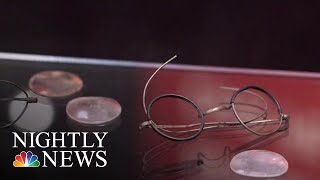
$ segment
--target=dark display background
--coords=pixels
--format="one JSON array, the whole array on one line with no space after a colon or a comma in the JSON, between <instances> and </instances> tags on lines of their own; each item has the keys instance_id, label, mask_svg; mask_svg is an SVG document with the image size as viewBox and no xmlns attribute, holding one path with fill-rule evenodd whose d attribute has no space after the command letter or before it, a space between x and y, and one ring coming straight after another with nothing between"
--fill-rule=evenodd
<instances>
[{"instance_id":1,"label":"dark display background","mask_svg":"<svg viewBox=\"0 0 320 180\"><path fill-rule=\"evenodd\" d=\"M320 15L316 3L303 1L299 3L286 1L213 1L209 2L201 1L121 1L35 1L29 2L0 1L0 51L11 52L67 56L133 60L142 61L152 61L163 62L166 58L175 54L180 54L179 63L225 66L316 71L320 71L318 64L319 55L319 33L320 29L319 20Z\"/></svg>"},{"instance_id":2,"label":"dark display background","mask_svg":"<svg viewBox=\"0 0 320 180\"><path fill-rule=\"evenodd\" d=\"M239 70L235 69L198 68L194 67L187 69L183 66L172 66L168 69L163 69L150 84L147 94L147 104L158 95L165 93L176 93L186 96L197 104L202 111L230 101L232 92L220 90L220 86L237 87L242 87L250 85L256 85L264 88L274 95L280 103L284 112L290 115L290 129L267 138L261 138L245 130L231 131L205 131L193 141L181 143L170 142L164 146L159 156L148 161L148 166L151 170L146 172L143 168L142 160L144 153L165 140L151 129L138 130L140 123L147 120L142 104L142 94L144 85L155 69L139 66L96 65L61 63L54 63L30 61L29 62L1 59L0 64L0 77L18 84L27 90L32 97L36 95L28 90L28 82L31 76L40 71L58 69L78 74L83 80L84 86L80 96L102 96L116 99L122 105L121 123L119 127L110 131L106 137L104 143L107 154L108 165L104 168L88 167L78 168L73 156L74 168L55 168L51 166L47 168L14 168L12 164L15 156L23 150L30 150L38 154L41 166L43 162L41 150L50 153L55 150L60 151L69 149L59 148L12 148L13 142L12 130L20 133L28 127L33 129L43 123L48 125L38 131L45 131L62 132L75 130L67 124L68 120L65 110L66 104L72 98L59 101L38 96L39 103L30 105L20 121L14 126L0 131L1 146L0 151L0 178L57 179L142 179L146 176L151 180L157 179L161 180L182 179L192 180L197 179L205 180L210 179L254 179L235 174L230 168L229 163L232 156L247 149L261 149L276 152L284 156L290 165L287 173L275 179L310 179L319 176L319 163L320 155L317 151L320 147L319 139L320 113L317 108L320 106L319 97L320 86L318 73L293 73L274 71L254 71L246 69ZM160 111L168 107L175 110L171 115L172 122L182 115L187 116L185 111L181 111L181 105L173 103L164 103L159 105L156 111ZM15 110L8 101L6 106L2 101L0 121L7 120L11 111ZM229 118L222 119L218 112L204 118L206 122L221 121L229 121ZM174 172L181 167L189 167L187 162L193 162L192 168L178 173L165 173L168 167L176 168ZM209 159L202 164L196 164L199 152ZM7 94L0 88L1 97L12 97L12 93ZM227 146L232 152L224 155L224 151ZM162 118L161 114L156 113L154 118ZM50 107L52 112L42 110ZM53 56L46 59L52 60ZM81 144L82 140L77 141Z\"/></svg>"}]
</instances>

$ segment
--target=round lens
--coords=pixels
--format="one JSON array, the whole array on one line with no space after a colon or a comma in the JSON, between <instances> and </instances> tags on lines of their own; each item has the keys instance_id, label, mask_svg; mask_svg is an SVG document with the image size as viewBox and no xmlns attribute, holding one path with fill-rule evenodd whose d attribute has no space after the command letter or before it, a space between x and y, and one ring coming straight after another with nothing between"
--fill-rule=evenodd
<instances>
[{"instance_id":1,"label":"round lens","mask_svg":"<svg viewBox=\"0 0 320 180\"><path fill-rule=\"evenodd\" d=\"M268 135L277 131L281 127L282 121L280 114L281 114L281 109L278 103L273 96L263 89L258 87L253 86L249 87L239 90L232 98L232 104L234 112L240 122L246 128L250 131L258 135Z\"/></svg>"},{"instance_id":2,"label":"round lens","mask_svg":"<svg viewBox=\"0 0 320 180\"><path fill-rule=\"evenodd\" d=\"M148 111L148 118L154 122L150 125L161 135L172 140L189 140L194 138L200 134L204 126L203 114L196 104L190 100L183 96L172 94L165 94L154 99L150 104Z\"/></svg>"},{"instance_id":3,"label":"round lens","mask_svg":"<svg viewBox=\"0 0 320 180\"><path fill-rule=\"evenodd\" d=\"M66 112L69 118L68 121L68 125L72 128L79 130L91 131L98 130L108 130L109 132L119 127L121 123L120 115L122 110L121 105L115 99L104 97L81 97L72 100L68 103L66 108Z\"/></svg>"},{"instance_id":4,"label":"round lens","mask_svg":"<svg viewBox=\"0 0 320 180\"><path fill-rule=\"evenodd\" d=\"M29 82L29 86L32 91L37 94L42 96L54 98L62 98L67 97L73 95L77 93L81 90L83 86L83 82L79 76L75 74L68 72L62 71L58 71L54 70L56 71L43 71L36 74L32 76Z\"/></svg>"},{"instance_id":5,"label":"round lens","mask_svg":"<svg viewBox=\"0 0 320 180\"><path fill-rule=\"evenodd\" d=\"M26 101L20 101L12 99L14 98L27 98L27 94L17 85L8 81L0 80L0 106L1 110L0 111L3 113L0 113L0 128L8 127L9 126L13 124L22 116L26 109L28 104ZM17 108L15 109L15 113L9 113L10 105L11 103L17 104Z\"/></svg>"},{"instance_id":6,"label":"round lens","mask_svg":"<svg viewBox=\"0 0 320 180\"><path fill-rule=\"evenodd\" d=\"M271 151L261 150L248 150L250 151L245 151L240 153L233 157L230 163L230 168L236 173L245 176L252 177L269 178L276 177L280 176L288 171L288 163L286 159L281 155L277 153Z\"/></svg>"}]
</instances>

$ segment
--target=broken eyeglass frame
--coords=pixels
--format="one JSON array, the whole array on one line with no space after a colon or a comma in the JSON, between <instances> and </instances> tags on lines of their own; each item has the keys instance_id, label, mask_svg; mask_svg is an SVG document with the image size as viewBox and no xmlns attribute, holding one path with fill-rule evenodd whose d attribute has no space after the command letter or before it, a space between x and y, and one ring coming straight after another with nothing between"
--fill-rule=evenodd
<instances>
[{"instance_id":1,"label":"broken eyeglass frame","mask_svg":"<svg viewBox=\"0 0 320 180\"><path fill-rule=\"evenodd\" d=\"M146 93L149 83L158 72L167 64L178 56L174 56L158 68L151 76L144 87L143 96L143 107L148 120L140 124L140 129L151 128L160 135L168 139L175 141L181 141L192 140L201 134L203 130L207 130L220 128L242 127L259 136L266 136L279 131L284 123L289 121L289 115L282 112L282 109L279 103L273 95L261 87L255 86L247 86L243 88L235 90L234 94L231 97L230 102L210 109L204 112L200 109L198 105L188 98L178 94L163 94L158 96L151 101L147 109L146 102ZM173 98L177 100L180 100L192 106L198 115L199 122L191 124L179 124L175 125L155 123L151 115L151 110L154 106L155 103L168 98ZM243 94L250 94L257 97L259 99L265 104L263 108L255 104L241 103L250 106L255 106L260 109L263 109L262 113L252 118L246 119L242 118L236 107L237 106L236 99ZM205 122L204 117L212 113L222 111L224 110L232 110L235 117L236 117L237 121L223 122ZM261 132L256 130L251 126L262 125L267 125L272 124L276 127L267 132ZM268 111L268 107L271 103L277 114L276 118L267 119ZM268 105L266 101L270 102Z\"/></svg>"}]
</instances>

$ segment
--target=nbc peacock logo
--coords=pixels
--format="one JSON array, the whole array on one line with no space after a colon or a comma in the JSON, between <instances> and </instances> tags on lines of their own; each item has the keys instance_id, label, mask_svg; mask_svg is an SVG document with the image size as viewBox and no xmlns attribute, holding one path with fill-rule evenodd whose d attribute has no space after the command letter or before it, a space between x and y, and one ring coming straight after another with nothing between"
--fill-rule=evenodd
<instances>
[{"instance_id":1,"label":"nbc peacock logo","mask_svg":"<svg viewBox=\"0 0 320 180\"><path fill-rule=\"evenodd\" d=\"M31 151L28 151L27 153L24 151L21 152L21 153L15 156L15 161L13 162L13 166L16 167L38 167L40 166L40 162L38 160L38 156L33 154Z\"/></svg>"}]
</instances>

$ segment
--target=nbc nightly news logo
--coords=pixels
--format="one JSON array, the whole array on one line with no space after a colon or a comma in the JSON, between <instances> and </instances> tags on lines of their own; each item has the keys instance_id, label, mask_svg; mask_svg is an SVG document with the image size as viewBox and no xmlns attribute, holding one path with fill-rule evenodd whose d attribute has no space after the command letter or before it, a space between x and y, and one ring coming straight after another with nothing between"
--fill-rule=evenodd
<instances>
[{"instance_id":1,"label":"nbc nightly news logo","mask_svg":"<svg viewBox=\"0 0 320 180\"><path fill-rule=\"evenodd\" d=\"M40 161L39 163L37 155L35 155L30 151L27 152L23 151L21 153L15 156L15 161L13 162L13 166L16 167L39 167L40 165Z\"/></svg>"},{"instance_id":2,"label":"nbc nightly news logo","mask_svg":"<svg viewBox=\"0 0 320 180\"><path fill-rule=\"evenodd\" d=\"M32 132L23 132L21 136L17 132L13 132L13 148L17 148L21 147L26 148L42 148L42 166L40 166L39 157L31 151L23 151L19 154L15 156L15 160L13 162L13 166L16 167L73 167L76 163L80 167L88 167L92 166L101 168L107 165L106 155L107 155L103 145L103 141L108 133L106 132L92 132L94 138L94 142L89 143L88 140L89 132L42 132L38 133ZM49 151L48 148L53 149L67 149L65 148L74 149L78 150L69 150L61 151L55 150ZM91 151L79 151L78 148L91 149ZM66 141L67 139L72 144L69 146L67 146ZM81 146L77 145L80 141ZM93 149L100 149L96 150Z\"/></svg>"}]
</instances>

